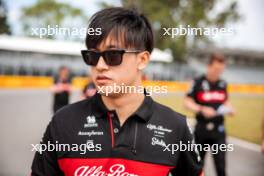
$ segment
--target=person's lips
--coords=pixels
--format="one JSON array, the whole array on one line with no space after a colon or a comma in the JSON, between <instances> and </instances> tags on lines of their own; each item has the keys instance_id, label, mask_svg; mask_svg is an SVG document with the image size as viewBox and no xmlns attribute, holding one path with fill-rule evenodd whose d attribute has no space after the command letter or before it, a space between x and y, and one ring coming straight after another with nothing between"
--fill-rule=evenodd
<instances>
[{"instance_id":1,"label":"person's lips","mask_svg":"<svg viewBox=\"0 0 264 176\"><path fill-rule=\"evenodd\" d=\"M112 79L104 75L99 75L96 77L96 81L99 83L103 83L108 81Z\"/></svg>"}]
</instances>

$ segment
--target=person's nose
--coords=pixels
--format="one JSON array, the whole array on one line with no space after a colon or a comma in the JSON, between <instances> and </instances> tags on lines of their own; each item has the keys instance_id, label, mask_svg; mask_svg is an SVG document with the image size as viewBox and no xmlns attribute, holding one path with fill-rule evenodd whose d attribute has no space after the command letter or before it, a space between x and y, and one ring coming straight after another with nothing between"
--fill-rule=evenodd
<instances>
[{"instance_id":1,"label":"person's nose","mask_svg":"<svg viewBox=\"0 0 264 176\"><path fill-rule=\"evenodd\" d=\"M105 70L109 68L109 67L105 62L102 56L100 56L99 60L96 66L96 69L99 71Z\"/></svg>"}]
</instances>

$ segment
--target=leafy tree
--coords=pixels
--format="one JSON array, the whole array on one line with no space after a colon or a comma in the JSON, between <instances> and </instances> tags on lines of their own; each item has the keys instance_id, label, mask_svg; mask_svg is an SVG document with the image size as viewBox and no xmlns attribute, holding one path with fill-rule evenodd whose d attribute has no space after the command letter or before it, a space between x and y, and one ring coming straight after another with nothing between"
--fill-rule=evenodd
<instances>
[{"instance_id":1,"label":"leafy tree","mask_svg":"<svg viewBox=\"0 0 264 176\"><path fill-rule=\"evenodd\" d=\"M239 15L237 11L237 2L233 1L230 1L225 8L218 12L216 12L215 8L218 3L223 3L222 0L169 0L164 1L160 0L121 0L123 6L129 8L134 7L138 9L146 15L150 19L154 29L155 37L155 45L159 48L164 49L169 48L172 52L175 60L184 60L188 49L196 47L198 43L205 42L209 42L208 38L204 35L197 35L190 37L185 35L174 38L167 36L163 35L165 31L163 28L169 28L178 27L181 25L186 27L189 25L193 28L217 27L219 28L224 27L229 22L233 22L239 19ZM107 6L107 4L102 4L103 6ZM191 44L187 41L192 41Z\"/></svg>"},{"instance_id":2,"label":"leafy tree","mask_svg":"<svg viewBox=\"0 0 264 176\"><path fill-rule=\"evenodd\" d=\"M21 20L23 24L23 29L27 36L32 36L32 28L45 27L49 26L56 27L64 27L62 28L69 27L78 27L80 28L84 23L85 25L84 21L87 21L87 17L84 14L81 9L73 7L69 4L65 3L56 2L56 0L38 0L35 4L29 7L25 7L22 9L22 13ZM51 38L57 38L54 36L49 35L51 36L46 36L44 37ZM64 39L67 38L64 35Z\"/></svg>"},{"instance_id":3,"label":"leafy tree","mask_svg":"<svg viewBox=\"0 0 264 176\"><path fill-rule=\"evenodd\" d=\"M7 15L6 17L7 12L4 2L1 0L0 1L0 34L11 34L10 27L7 21Z\"/></svg>"}]
</instances>

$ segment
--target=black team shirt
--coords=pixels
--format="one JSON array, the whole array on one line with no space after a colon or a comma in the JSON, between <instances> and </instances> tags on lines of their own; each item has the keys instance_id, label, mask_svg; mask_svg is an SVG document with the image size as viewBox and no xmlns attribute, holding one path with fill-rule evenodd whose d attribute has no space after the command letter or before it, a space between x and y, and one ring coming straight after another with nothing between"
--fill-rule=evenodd
<instances>
[{"instance_id":1,"label":"black team shirt","mask_svg":"<svg viewBox=\"0 0 264 176\"><path fill-rule=\"evenodd\" d=\"M62 92L54 93L54 98L53 111L55 112L64 106L69 104L69 98L70 94L69 91L64 91ZM61 81L59 78L55 78L54 83L55 84L61 84L70 85L71 83L70 79L65 80Z\"/></svg>"},{"instance_id":2,"label":"black team shirt","mask_svg":"<svg viewBox=\"0 0 264 176\"><path fill-rule=\"evenodd\" d=\"M202 175L202 168L197 151L179 151L164 150L170 144L189 143L193 141L193 137L189 130L185 117L169 108L158 103L145 93L145 99L141 106L121 126L116 113L114 110L109 111L104 104L102 100L101 95L97 93L90 99L84 100L67 106L58 111L54 116L48 126L42 140L42 144L46 144L50 143L55 144L91 144L94 148L82 154L78 151L42 151L42 153L36 152L32 166L32 176L58 176L62 175L69 176L97 176L101 175L122 176L134 175L151 176L166 176L170 173L176 176L195 176Z\"/></svg>"},{"instance_id":3,"label":"black team shirt","mask_svg":"<svg viewBox=\"0 0 264 176\"><path fill-rule=\"evenodd\" d=\"M194 80L194 81L190 91L187 94L188 97L190 97L198 104L211 107L217 111L220 106L224 104L227 100L228 99L227 88L227 83L223 80L219 80L215 82L212 83L207 80L205 75L203 75ZM197 113L196 116L198 123L205 124L211 122L217 124L215 125L219 125L223 124L224 120L224 116L220 114L214 117L209 119L204 117L201 113Z\"/></svg>"}]
</instances>

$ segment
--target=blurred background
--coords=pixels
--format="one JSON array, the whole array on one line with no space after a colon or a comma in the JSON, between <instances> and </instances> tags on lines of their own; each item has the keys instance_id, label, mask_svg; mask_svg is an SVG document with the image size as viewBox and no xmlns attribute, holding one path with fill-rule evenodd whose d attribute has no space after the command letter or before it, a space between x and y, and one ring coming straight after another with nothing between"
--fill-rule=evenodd
<instances>
[{"instance_id":1,"label":"blurred background","mask_svg":"<svg viewBox=\"0 0 264 176\"><path fill-rule=\"evenodd\" d=\"M261 122L264 115L264 24L263 20L264 0L210 0L206 1L198 0L170 0L166 1L158 0L80 0L76 1L66 0L20 0L14 1L0 0L0 137L1 141L0 150L0 175L11 176L29 175L33 154L31 145L39 142L48 123L52 116L52 109L53 95L50 90L60 67L64 66L69 67L71 83L73 90L70 96L70 102L75 102L80 100L82 90L89 80L89 67L84 64L81 57L80 50L85 48L84 41L85 35L81 35L74 30L87 27L89 18L100 9L113 6L136 7L150 19L155 33L155 49L151 56L151 61L145 72L144 85L168 85L169 94L163 95L152 95L156 100L188 116L192 123L194 116L183 108L182 99L188 88L192 79L205 72L206 68L206 63L210 54L215 51L223 53L227 58L228 65L222 77L229 83L230 99L237 111L235 117L226 117L226 124L229 142L235 144L235 151L227 153L227 170L229 175L254 176L264 176L264 157L261 153L260 146L262 139ZM235 32L228 34L219 33L213 36L185 35L174 38L164 35L164 28L171 28L189 24L192 27L202 28L206 27L229 28ZM67 28L66 32L52 35L38 35L36 29L47 29L48 26L55 28ZM208 155L206 165L206 175L215 175L211 157Z\"/></svg>"}]
</instances>

